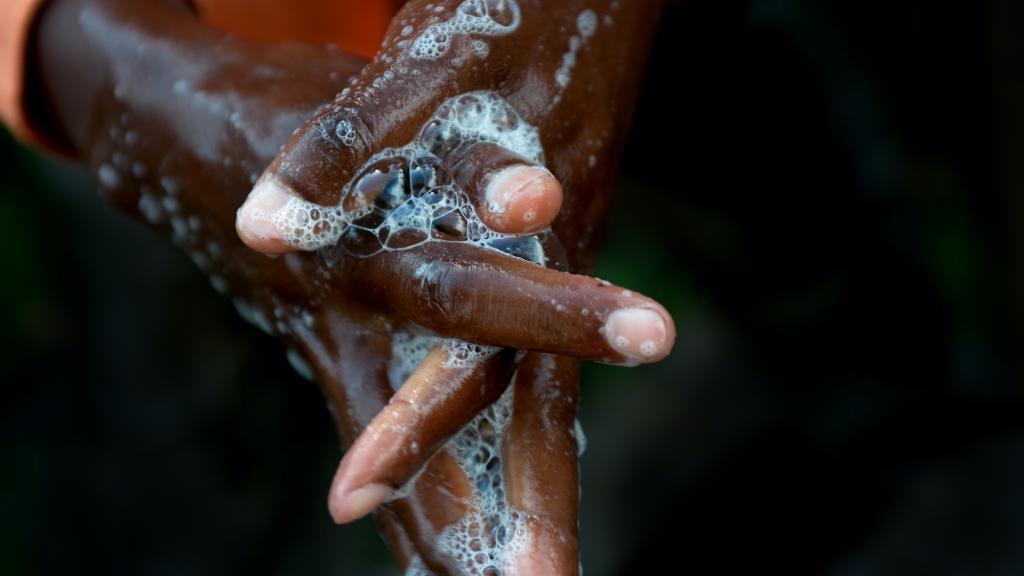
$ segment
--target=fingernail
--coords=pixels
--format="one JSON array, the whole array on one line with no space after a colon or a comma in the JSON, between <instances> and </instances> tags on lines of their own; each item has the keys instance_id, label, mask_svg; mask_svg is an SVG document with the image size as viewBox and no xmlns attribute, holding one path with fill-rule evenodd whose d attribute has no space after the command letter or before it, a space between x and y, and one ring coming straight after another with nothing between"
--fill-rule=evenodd
<instances>
[{"instance_id":1,"label":"fingernail","mask_svg":"<svg viewBox=\"0 0 1024 576\"><path fill-rule=\"evenodd\" d=\"M331 515L335 522L341 524L351 522L365 516L388 498L394 491L389 487L382 484L371 483L346 494L341 494L331 500L329 508Z\"/></svg>"},{"instance_id":2,"label":"fingernail","mask_svg":"<svg viewBox=\"0 0 1024 576\"><path fill-rule=\"evenodd\" d=\"M277 252L287 248L283 243L283 235L273 221L275 215L287 202L291 196L288 190L272 178L263 178L255 186L238 212L236 218L236 229L239 236L249 247L262 252Z\"/></svg>"},{"instance_id":3,"label":"fingernail","mask_svg":"<svg viewBox=\"0 0 1024 576\"><path fill-rule=\"evenodd\" d=\"M484 199L491 226L501 232L531 232L547 227L560 210L562 201L562 191L560 183L549 171L540 167L520 164L505 168L492 175L485 188Z\"/></svg>"},{"instance_id":4,"label":"fingernail","mask_svg":"<svg viewBox=\"0 0 1024 576\"><path fill-rule=\"evenodd\" d=\"M668 351L668 330L664 318L654 310L642 308L625 308L614 311L607 319L603 329L605 338L612 348L635 363L650 362L666 355Z\"/></svg>"}]
</instances>

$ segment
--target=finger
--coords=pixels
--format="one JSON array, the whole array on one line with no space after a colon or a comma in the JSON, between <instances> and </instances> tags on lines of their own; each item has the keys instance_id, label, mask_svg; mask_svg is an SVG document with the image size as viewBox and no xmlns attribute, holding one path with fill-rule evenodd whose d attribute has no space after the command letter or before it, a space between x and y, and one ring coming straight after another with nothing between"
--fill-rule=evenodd
<instances>
[{"instance_id":1,"label":"finger","mask_svg":"<svg viewBox=\"0 0 1024 576\"><path fill-rule=\"evenodd\" d=\"M392 516L401 524L422 562L432 573L441 574L461 573L457 568L453 570L451 557L443 545L444 536L450 527L457 526L475 506L473 490L463 470L448 452L440 452L429 461L423 471L414 481L407 496L387 503L378 509L377 516Z\"/></svg>"},{"instance_id":2,"label":"finger","mask_svg":"<svg viewBox=\"0 0 1024 576\"><path fill-rule=\"evenodd\" d=\"M389 549L402 570L406 571L413 562L419 561L418 554L411 540L395 515L391 514L377 514L375 518L375 522Z\"/></svg>"},{"instance_id":3,"label":"finger","mask_svg":"<svg viewBox=\"0 0 1024 576\"><path fill-rule=\"evenodd\" d=\"M430 106L407 105L397 109L380 100L355 102L350 95L326 107L297 132L263 174L238 214L237 226L240 237L254 249L270 253L317 249L334 244L342 233L351 209L368 202L357 190L362 183L376 181L383 175L403 176L393 169L396 162L408 164L444 162L453 152L460 156L480 143L488 146L471 154L463 177L470 181L493 178L491 198L494 208L484 217L497 223L498 228L512 231L544 228L539 223L551 221L561 205L561 189L554 178L536 166L544 159L537 131L520 119L518 112L502 99L488 93L471 93ZM487 169L486 150L499 144L509 150L506 154L519 154L528 164L497 172ZM437 173L430 186L453 200L464 186L452 186L449 172ZM402 190L404 198L415 191L409 181ZM327 214L331 223L312 216L314 211ZM409 87L419 97L427 87ZM478 193L486 196L487 185Z\"/></svg>"},{"instance_id":4,"label":"finger","mask_svg":"<svg viewBox=\"0 0 1024 576\"><path fill-rule=\"evenodd\" d=\"M502 448L509 506L521 515L523 523L512 573L524 575L577 575L579 567L577 521L578 505L577 440L575 433L576 402L578 395L578 362L572 359L542 354L528 354L521 363L516 374L512 417L504 438Z\"/></svg>"},{"instance_id":5,"label":"finger","mask_svg":"<svg viewBox=\"0 0 1024 576\"><path fill-rule=\"evenodd\" d=\"M491 229L502 233L525 234L549 227L561 208L563 197L561 184L546 168L536 165L498 145L481 142L452 151L446 158L445 168L459 188L467 192L474 204L482 222ZM388 188L391 178L406 189L413 184L403 177L395 178L389 172L378 168L359 177L340 206L319 206L305 200L273 174L264 175L238 211L236 217L236 229L241 240L253 250L269 254L281 254L303 249L317 248L334 236L326 229L315 230L316 238L305 239L304 234L314 234L308 225L313 214L326 226L345 227L342 214L365 208ZM412 192L408 188L402 195Z\"/></svg>"},{"instance_id":6,"label":"finger","mask_svg":"<svg viewBox=\"0 0 1024 576\"><path fill-rule=\"evenodd\" d=\"M441 448L446 440L461 429L481 410L495 401L506 388L511 376L515 352L511 350L496 351L484 357L468 358L458 356L465 350L442 346L436 346L397 392L389 403L369 424L343 458L333 481L329 504L333 519L339 523L351 522L370 512L402 486Z\"/></svg>"},{"instance_id":7,"label":"finger","mask_svg":"<svg viewBox=\"0 0 1024 576\"><path fill-rule=\"evenodd\" d=\"M660 360L670 352L675 338L675 329L670 314L656 301L593 278L552 270L498 252L458 242L432 242L413 249L381 253L371 258L341 258L349 294L448 337L495 346L554 353L560 355L626 365L634 365Z\"/></svg>"},{"instance_id":8,"label":"finger","mask_svg":"<svg viewBox=\"0 0 1024 576\"><path fill-rule=\"evenodd\" d=\"M237 213L236 228L242 241L252 249L269 254L279 254L310 248L293 238L294 230L303 228L303 222L296 222L318 206L330 209L338 207L342 188L356 176L356 172L381 144L385 135L378 130L374 132L360 119L368 114L360 115L337 100L315 114L303 127L299 128L259 179Z\"/></svg>"},{"instance_id":9,"label":"finger","mask_svg":"<svg viewBox=\"0 0 1024 576\"><path fill-rule=\"evenodd\" d=\"M334 305L328 304L314 310L317 319L312 330L301 317L288 317L290 336L286 337L296 350L297 360L304 362L326 398L345 445L349 445L386 404L393 393L388 373L391 344L387 337L369 332L346 316L337 312Z\"/></svg>"},{"instance_id":10,"label":"finger","mask_svg":"<svg viewBox=\"0 0 1024 576\"><path fill-rule=\"evenodd\" d=\"M288 242L281 221L288 205L296 201L295 195L287 191L271 176L264 176L236 214L235 226L238 236L250 249L267 254L277 255L295 251L299 249Z\"/></svg>"},{"instance_id":11,"label":"finger","mask_svg":"<svg viewBox=\"0 0 1024 576\"><path fill-rule=\"evenodd\" d=\"M330 305L319 309L315 330L310 330L302 320L292 324L293 344L323 390L345 443L349 443L387 403L392 391L388 370L389 343L368 335L347 322L343 315L333 313ZM472 490L461 467L447 454L439 453L430 461L410 488L409 494L378 509L378 518L390 547L401 565L420 563L437 573L444 573L440 564L442 556L436 551L435 545L444 529L458 521L472 506Z\"/></svg>"},{"instance_id":12,"label":"finger","mask_svg":"<svg viewBox=\"0 0 1024 576\"><path fill-rule=\"evenodd\" d=\"M321 247L321 243L308 244L296 237L296 230L302 230L311 211L319 208L338 212L341 207L341 193L347 183L353 181L371 155L396 137L414 137L417 128L401 121L393 132L384 132L382 122L363 122L386 114L375 112L373 106L366 105L361 114L345 105L344 100L337 100L321 110L292 136L255 185L237 214L236 227L241 240L252 249L269 254L278 254Z\"/></svg>"},{"instance_id":13,"label":"finger","mask_svg":"<svg viewBox=\"0 0 1024 576\"><path fill-rule=\"evenodd\" d=\"M485 142L480 142L469 146L467 150L456 150L445 159L446 166L457 184L470 195L484 224L499 232L517 234L528 234L549 227L561 208L563 197L561 185L551 172L500 146Z\"/></svg>"}]
</instances>

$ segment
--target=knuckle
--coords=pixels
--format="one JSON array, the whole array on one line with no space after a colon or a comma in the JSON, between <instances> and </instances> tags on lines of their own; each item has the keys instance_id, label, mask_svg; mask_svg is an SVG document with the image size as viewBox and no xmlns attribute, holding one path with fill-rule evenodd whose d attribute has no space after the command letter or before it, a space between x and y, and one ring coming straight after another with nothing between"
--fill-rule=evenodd
<instances>
[{"instance_id":1,"label":"knuckle","mask_svg":"<svg viewBox=\"0 0 1024 576\"><path fill-rule=\"evenodd\" d=\"M466 320L472 317L475 299L460 294L460 286L465 284L466 268L456 263L432 262L426 265L428 269L423 273L417 286L417 301L420 309L436 330L453 331L465 324Z\"/></svg>"},{"instance_id":2,"label":"knuckle","mask_svg":"<svg viewBox=\"0 0 1024 576\"><path fill-rule=\"evenodd\" d=\"M314 122L318 132L323 141L336 149L350 152L356 155L366 154L371 148L372 138L369 130L355 109L346 107L333 107Z\"/></svg>"},{"instance_id":3,"label":"knuckle","mask_svg":"<svg viewBox=\"0 0 1024 576\"><path fill-rule=\"evenodd\" d=\"M454 266L435 262L428 265L428 269L421 278L417 290L417 300L419 308L439 327L449 327L452 319L453 304L449 287Z\"/></svg>"}]
</instances>

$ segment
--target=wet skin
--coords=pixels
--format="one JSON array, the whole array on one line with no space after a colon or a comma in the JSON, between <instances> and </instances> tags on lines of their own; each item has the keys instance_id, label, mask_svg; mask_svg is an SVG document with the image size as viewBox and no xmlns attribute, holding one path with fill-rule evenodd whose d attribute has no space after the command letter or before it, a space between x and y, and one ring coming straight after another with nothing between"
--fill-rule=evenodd
<instances>
[{"instance_id":1,"label":"wet skin","mask_svg":"<svg viewBox=\"0 0 1024 576\"><path fill-rule=\"evenodd\" d=\"M671 319L658 304L622 289L462 243L441 242L360 259L332 249L270 258L248 249L235 234L235 215L264 166L297 194L319 202L336 202L338 186L373 148L406 141L441 100L469 89L499 89L542 133L547 165L560 181L567 198L553 226L573 272L587 271L593 258L597 233L613 188L616 161L657 9L652 2L613 11L614 26L600 30L579 54L573 77L553 107L554 79L567 38L548 29L573 24L585 1L544 13L523 1L521 31L560 48L541 54L513 35L492 39L487 65L449 71L442 60L422 64L424 77L435 79L400 106L385 107L390 97L361 98L358 89L386 68L329 49L300 45L253 45L207 30L179 3L117 0L59 0L43 11L38 34L39 92L46 97L51 123L92 167L106 196L119 206L165 229L247 313L302 356L329 401L346 445L369 425L371 433L346 456L332 490L332 514L344 521L358 516L381 495L351 496L370 483L396 489L426 462L411 494L378 508L377 520L403 566L417 556L437 574L463 571L435 545L439 533L473 505L474 495L458 465L439 447L507 386L514 369L510 353L500 353L458 370L439 370L427 360L393 400L388 365L395 330L429 331L446 337L530 351L516 369L513 417L502 446L509 504L527 515L532 541L519 561L520 573L576 573L576 441L572 433L578 387L577 358L632 364L665 356L674 337ZM324 155L340 151L309 135L315 125L335 118L343 103L356 105L368 147L324 163ZM648 310L662 320L661 348L648 358L625 354L607 336L608 328L627 324L632 310ZM509 163L500 150L469 153L468 182L485 182L481 174ZM358 79L350 98L320 109L352 75ZM399 15L421 25L422 3L414 2ZM402 420L398 437L381 435L388 417ZM453 392L443 401L431 401L438 387ZM398 81L394 98L411 92Z\"/></svg>"}]
</instances>

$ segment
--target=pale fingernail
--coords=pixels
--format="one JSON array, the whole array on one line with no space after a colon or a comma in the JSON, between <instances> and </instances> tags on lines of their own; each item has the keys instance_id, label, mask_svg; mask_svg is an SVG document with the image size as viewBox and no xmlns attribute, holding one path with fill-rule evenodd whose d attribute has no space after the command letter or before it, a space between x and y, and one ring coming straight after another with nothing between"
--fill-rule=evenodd
<instances>
[{"instance_id":1,"label":"pale fingernail","mask_svg":"<svg viewBox=\"0 0 1024 576\"><path fill-rule=\"evenodd\" d=\"M351 522L366 515L386 500L394 492L391 488L382 484L371 483L346 494L340 494L332 498L329 507L331 515L335 522L341 524Z\"/></svg>"},{"instance_id":2,"label":"pale fingernail","mask_svg":"<svg viewBox=\"0 0 1024 576\"><path fill-rule=\"evenodd\" d=\"M560 184L553 174L541 167L521 164L504 168L489 178L484 194L484 199L491 226L502 232L526 232L538 230L548 226L560 210L562 201L562 190Z\"/></svg>"},{"instance_id":3,"label":"pale fingernail","mask_svg":"<svg viewBox=\"0 0 1024 576\"><path fill-rule=\"evenodd\" d=\"M274 223L274 216L288 201L293 194L273 178L263 178L257 183L236 215L236 230L241 240L249 247L262 252L278 253L289 249L284 243L282 233Z\"/></svg>"},{"instance_id":4,"label":"pale fingernail","mask_svg":"<svg viewBox=\"0 0 1024 576\"><path fill-rule=\"evenodd\" d=\"M633 363L649 362L659 359L668 353L670 346L669 331L664 318L654 310L643 308L625 308L614 311L607 319L603 329L605 338L611 347Z\"/></svg>"}]
</instances>

